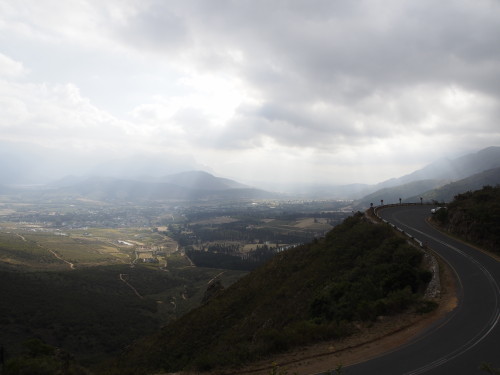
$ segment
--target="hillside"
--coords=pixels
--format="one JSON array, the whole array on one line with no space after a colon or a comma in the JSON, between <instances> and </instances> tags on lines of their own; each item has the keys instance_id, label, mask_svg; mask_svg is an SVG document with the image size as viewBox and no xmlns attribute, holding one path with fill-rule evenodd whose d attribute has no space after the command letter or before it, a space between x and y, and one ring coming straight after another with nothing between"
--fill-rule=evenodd
<instances>
[{"instance_id":1,"label":"hillside","mask_svg":"<svg viewBox=\"0 0 500 375\"><path fill-rule=\"evenodd\" d=\"M477 191L460 194L448 205L446 209L440 209L434 216L434 220L446 230L453 234L496 253L500 255L500 186L495 187L487 186Z\"/></svg>"},{"instance_id":2,"label":"hillside","mask_svg":"<svg viewBox=\"0 0 500 375\"><path fill-rule=\"evenodd\" d=\"M399 199L405 200L409 200L408 198L442 185L446 182L443 180L437 180L431 179L429 180L420 180L393 187L384 188L366 196L356 202L357 207L363 208L365 207L369 207L371 203L378 205L383 200L385 204L399 203ZM418 196L413 202L418 201Z\"/></svg>"},{"instance_id":3,"label":"hillside","mask_svg":"<svg viewBox=\"0 0 500 375\"><path fill-rule=\"evenodd\" d=\"M485 186L495 186L500 184L500 168L494 168L473 175L464 179L450 183L435 189L427 191L420 195L426 201L451 202L455 196L464 192L478 190ZM418 196L408 198L408 201L413 202L418 201Z\"/></svg>"},{"instance_id":4,"label":"hillside","mask_svg":"<svg viewBox=\"0 0 500 375\"><path fill-rule=\"evenodd\" d=\"M207 370L223 366L237 366L296 346L328 339L346 337L356 331L356 322L371 322L381 315L388 315L412 308L424 310L429 308L429 303L422 300L421 294L430 278L430 273L421 268L422 253L407 243L388 227L370 223L360 214L355 214L336 227L323 239L280 253L266 264L246 276L204 305L165 327L157 334L133 345L117 362L116 374L139 374L157 371L173 372L183 369Z\"/></svg>"},{"instance_id":5,"label":"hillside","mask_svg":"<svg viewBox=\"0 0 500 375\"><path fill-rule=\"evenodd\" d=\"M76 355L79 361L85 363L94 362L117 352L124 341L134 340L144 334L154 332L159 324L158 318L154 315L157 307L153 300L139 299L124 287L116 274L130 272L130 267L91 268L78 270L74 272L25 272L7 268L0 262L0 285L10 286L0 291L1 302L0 309L0 339L7 353L6 358L14 357L21 351L23 342L35 337ZM142 278L157 276L152 272L146 272L136 273Z\"/></svg>"},{"instance_id":6,"label":"hillside","mask_svg":"<svg viewBox=\"0 0 500 375\"><path fill-rule=\"evenodd\" d=\"M459 180L468 177L472 175L486 170L500 167L500 147L493 147L493 146L481 150L475 153L468 154L454 159L445 159L434 162L421 169L404 176L386 181L380 184L383 187L395 186L404 184L415 181L432 179L445 180Z\"/></svg>"},{"instance_id":7,"label":"hillside","mask_svg":"<svg viewBox=\"0 0 500 375\"><path fill-rule=\"evenodd\" d=\"M405 202L418 202L421 196L425 201L438 200L450 201L454 195L472 188L476 189L488 184L495 184L498 177L494 176L494 172L485 172L500 168L500 147L491 147L451 160L447 159L434 162L421 169L407 175L398 178L394 178L366 188L371 191L355 202L357 208L365 209L372 203L377 206L382 199L386 203L398 203L400 198ZM457 181L472 178L462 184L453 185ZM448 186L440 190L446 183ZM484 176L479 176L484 172Z\"/></svg>"},{"instance_id":8,"label":"hillside","mask_svg":"<svg viewBox=\"0 0 500 375\"><path fill-rule=\"evenodd\" d=\"M119 354L123 346L147 335L158 331L159 327L200 305L208 282L218 275L221 282L226 287L242 276L242 272L212 268L190 267L190 262L181 253L168 251L177 247L176 243L160 234L147 228L107 229L97 228L69 231L63 235L59 230L23 230L3 221L0 235L0 345L4 350L5 368L2 374L69 374L69 372L46 371L42 372L41 368L25 368L32 360L24 361L25 343L35 338L46 344L72 355L77 362L90 368L106 358ZM119 244L117 239L146 241L158 249L161 245L166 253L156 255L157 263L135 261L136 255L133 246Z\"/></svg>"}]
</instances>

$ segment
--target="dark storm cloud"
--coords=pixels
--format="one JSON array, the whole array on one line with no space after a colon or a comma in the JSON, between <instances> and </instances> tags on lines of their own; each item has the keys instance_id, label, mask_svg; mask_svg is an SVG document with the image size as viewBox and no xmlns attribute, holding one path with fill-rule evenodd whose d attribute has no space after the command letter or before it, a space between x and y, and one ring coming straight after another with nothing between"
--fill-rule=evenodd
<instances>
[{"instance_id":1,"label":"dark storm cloud","mask_svg":"<svg viewBox=\"0 0 500 375\"><path fill-rule=\"evenodd\" d=\"M170 44L170 38L176 38L187 43L181 47L199 66L215 72L229 70L251 88L261 102L250 116L256 121L254 137L269 136L280 142L308 145L324 138L333 139L380 136L411 126L415 129L422 125L413 121L424 116L417 111L428 112L430 108L416 104L413 110L408 111L409 97L401 101L407 91L416 87L441 88L456 86L464 90L475 91L495 99L497 106L500 93L500 43L500 4L491 0L474 1L446 1L437 3L429 1L243 1L186 2L172 7L154 5L142 16L139 30L145 30L142 37L160 48L165 43ZM367 109L366 103L381 96L386 99L375 109ZM242 61L232 61L226 52L234 50L241 51ZM398 124L390 124L396 112L401 113L410 112L407 118L397 117ZM314 110L319 102L327 108L322 114ZM248 107L239 119L249 119ZM230 129L228 133L237 138L238 129ZM496 131L496 122L491 118L491 129ZM248 132L241 132L243 138L248 139ZM420 95L427 95L423 90L417 90Z\"/></svg>"}]
</instances>

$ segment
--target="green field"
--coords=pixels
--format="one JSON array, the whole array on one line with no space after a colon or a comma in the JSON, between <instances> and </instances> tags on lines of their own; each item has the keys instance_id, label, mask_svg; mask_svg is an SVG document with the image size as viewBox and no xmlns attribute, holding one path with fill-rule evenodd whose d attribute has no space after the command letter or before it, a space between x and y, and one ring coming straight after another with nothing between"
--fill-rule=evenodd
<instances>
[{"instance_id":1,"label":"green field","mask_svg":"<svg viewBox=\"0 0 500 375\"><path fill-rule=\"evenodd\" d=\"M15 228L11 223L8 231L0 231L0 261L6 263L14 265L21 265L39 269L69 267L67 262L72 263L75 267L132 263L135 258L134 252L136 249L153 248L167 254L171 254L177 250L177 243L164 235L160 234L149 229L137 228L122 228L118 229L100 228L90 228L83 230L50 231L38 229ZM164 263L164 259L160 259L160 263Z\"/></svg>"}]
</instances>

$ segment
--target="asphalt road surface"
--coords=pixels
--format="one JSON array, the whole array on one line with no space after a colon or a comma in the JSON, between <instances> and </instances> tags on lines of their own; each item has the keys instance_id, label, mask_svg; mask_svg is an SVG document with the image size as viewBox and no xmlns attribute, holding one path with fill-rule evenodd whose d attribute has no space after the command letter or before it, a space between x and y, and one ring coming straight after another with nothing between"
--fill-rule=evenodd
<instances>
[{"instance_id":1,"label":"asphalt road surface","mask_svg":"<svg viewBox=\"0 0 500 375\"><path fill-rule=\"evenodd\" d=\"M500 326L499 322L500 312L500 263L488 255L447 236L430 226L425 220L430 214L431 206L417 206L390 207L379 211L380 216L412 235L430 247L449 263L456 273L458 281L459 302L457 307L445 317L410 342L398 349L374 359L342 369L345 375L401 375L432 374L459 375L488 374L479 368L484 362L495 368L500 368Z\"/></svg>"}]
</instances>

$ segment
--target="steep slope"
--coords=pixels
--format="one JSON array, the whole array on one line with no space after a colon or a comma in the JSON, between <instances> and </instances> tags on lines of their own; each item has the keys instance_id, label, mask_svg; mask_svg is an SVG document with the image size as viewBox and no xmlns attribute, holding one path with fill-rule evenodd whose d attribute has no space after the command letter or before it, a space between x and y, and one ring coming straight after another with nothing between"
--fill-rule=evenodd
<instances>
[{"instance_id":1,"label":"steep slope","mask_svg":"<svg viewBox=\"0 0 500 375\"><path fill-rule=\"evenodd\" d=\"M434 220L440 224L444 229L469 241L492 251L500 255L500 186L495 187L487 186L473 192L467 192L460 194L444 209L438 210L434 216Z\"/></svg>"},{"instance_id":2,"label":"steep slope","mask_svg":"<svg viewBox=\"0 0 500 375\"><path fill-rule=\"evenodd\" d=\"M450 183L438 188L426 192L420 195L426 201L449 202L457 195L468 191L472 191L480 189L484 186L495 186L500 184L500 168L495 168L471 176L461 180ZM409 197L408 201L417 201L418 197L419 196Z\"/></svg>"},{"instance_id":3,"label":"steep slope","mask_svg":"<svg viewBox=\"0 0 500 375\"><path fill-rule=\"evenodd\" d=\"M443 180L457 180L465 178L477 173L490 169L500 167L500 147L496 147L492 146L474 153L468 154L458 158L449 160L449 159L440 160L430 164L427 166L410 174L383 182L380 184L380 187L387 187L400 185L415 181L432 179Z\"/></svg>"},{"instance_id":4,"label":"steep slope","mask_svg":"<svg viewBox=\"0 0 500 375\"><path fill-rule=\"evenodd\" d=\"M120 359L114 371L121 374L136 374L156 372L171 372L189 368L206 371L215 367L239 365L299 345L327 339L344 337L356 331L354 322L375 320L378 315L387 315L407 309L411 306L428 306L422 301L420 293L430 278L430 273L420 268L422 254L399 237L388 227L370 223L357 213L332 230L325 238L279 254L265 265L251 273L201 307L162 329L158 334L134 345Z\"/></svg>"},{"instance_id":5,"label":"steep slope","mask_svg":"<svg viewBox=\"0 0 500 375\"><path fill-rule=\"evenodd\" d=\"M359 207L369 207L371 203L378 205L383 200L385 204L399 203L399 199L406 200L410 197L420 194L420 193L443 185L446 182L442 180L421 180L393 187L384 188L377 191L364 197L355 203Z\"/></svg>"},{"instance_id":6,"label":"steep slope","mask_svg":"<svg viewBox=\"0 0 500 375\"><path fill-rule=\"evenodd\" d=\"M398 203L400 198L406 202L415 202L419 201L421 197L426 200L436 199L439 196L435 190L447 184L451 186L440 191L439 197L441 200L441 194L448 201L461 190L454 190L453 182L459 180L475 175L494 168L500 168L500 147L490 147L475 153L466 155L457 159L447 160L440 160L410 174L398 178L394 178L380 183L371 187L372 192L359 199L356 203L356 207L361 209L369 206L371 202L375 205L379 205L382 199L386 203ZM477 177L477 180L492 181L496 179L493 171L489 176L485 175L481 177ZM477 188L482 187L474 183L473 179L464 183L462 187L456 185L456 189L465 188L469 182L471 187ZM491 182L487 182L484 184L491 184ZM445 193L448 189L450 193Z\"/></svg>"}]
</instances>

